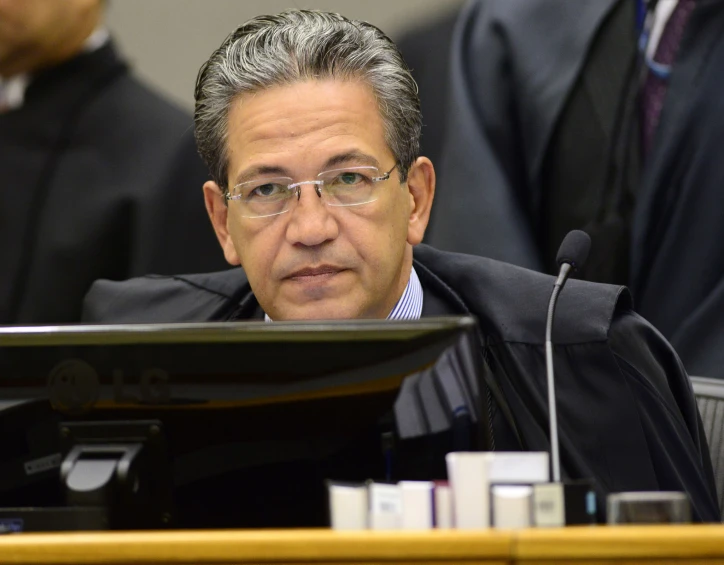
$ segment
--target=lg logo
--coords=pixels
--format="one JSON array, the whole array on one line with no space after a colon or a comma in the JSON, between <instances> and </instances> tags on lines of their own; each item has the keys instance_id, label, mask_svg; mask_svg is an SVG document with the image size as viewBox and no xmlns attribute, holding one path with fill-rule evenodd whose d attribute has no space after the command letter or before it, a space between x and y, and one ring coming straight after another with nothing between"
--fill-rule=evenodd
<instances>
[{"instance_id":1,"label":"lg logo","mask_svg":"<svg viewBox=\"0 0 724 565\"><path fill-rule=\"evenodd\" d=\"M51 370L48 379L49 397L53 408L66 412L84 412L91 408L97 401L99 392L99 381L97 373L88 363L77 359L69 359L59 363Z\"/></svg>"},{"instance_id":2,"label":"lg logo","mask_svg":"<svg viewBox=\"0 0 724 565\"><path fill-rule=\"evenodd\" d=\"M135 385L124 382L124 375L122 371L118 370L113 370L113 379L114 401L121 403L167 404L170 399L170 392L169 377L167 372L160 369L149 369L142 372L140 378L140 382Z\"/></svg>"},{"instance_id":3,"label":"lg logo","mask_svg":"<svg viewBox=\"0 0 724 565\"><path fill-rule=\"evenodd\" d=\"M101 388L99 376L92 366L80 359L70 359L58 363L50 372L48 378L48 391L51 404L57 410L73 413L85 412L94 406L99 399ZM123 371L117 369L112 372L112 398L114 402L122 404L167 404L170 400L170 388L168 372L159 369L148 369L141 372L140 379L135 383L127 381Z\"/></svg>"}]
</instances>

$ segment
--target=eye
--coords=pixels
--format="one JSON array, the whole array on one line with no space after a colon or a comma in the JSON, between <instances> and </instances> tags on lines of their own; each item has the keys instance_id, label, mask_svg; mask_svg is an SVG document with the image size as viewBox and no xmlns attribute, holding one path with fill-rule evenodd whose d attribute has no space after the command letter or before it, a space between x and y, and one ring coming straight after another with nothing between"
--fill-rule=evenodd
<instances>
[{"instance_id":1,"label":"eye","mask_svg":"<svg viewBox=\"0 0 724 565\"><path fill-rule=\"evenodd\" d=\"M347 172L340 175L339 179L342 184L350 185L355 184L362 181L363 176L358 173Z\"/></svg>"},{"instance_id":2,"label":"eye","mask_svg":"<svg viewBox=\"0 0 724 565\"><path fill-rule=\"evenodd\" d=\"M262 197L266 198L276 196L283 194L286 189L286 187L282 185L274 183L268 183L259 186L255 188L250 192L249 196L250 198L257 197Z\"/></svg>"},{"instance_id":3,"label":"eye","mask_svg":"<svg viewBox=\"0 0 724 565\"><path fill-rule=\"evenodd\" d=\"M363 174L357 172L347 171L343 172L336 176L332 182L333 185L345 187L353 187L360 184L367 182L369 179Z\"/></svg>"}]
</instances>

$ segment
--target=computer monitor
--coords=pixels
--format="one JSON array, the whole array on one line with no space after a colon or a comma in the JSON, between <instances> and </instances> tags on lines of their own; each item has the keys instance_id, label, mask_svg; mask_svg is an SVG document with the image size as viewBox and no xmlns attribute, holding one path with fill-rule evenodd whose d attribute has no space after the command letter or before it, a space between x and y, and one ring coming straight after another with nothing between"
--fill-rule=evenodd
<instances>
[{"instance_id":1,"label":"computer monitor","mask_svg":"<svg viewBox=\"0 0 724 565\"><path fill-rule=\"evenodd\" d=\"M0 508L0 522L21 529L64 529L170 527L299 527L328 525L324 480L354 481L445 478L444 454L450 450L486 448L478 382L481 361L475 320L468 316L402 322L375 321L282 323L266 324L258 322L158 325L31 327L0 327Z\"/></svg>"}]
</instances>

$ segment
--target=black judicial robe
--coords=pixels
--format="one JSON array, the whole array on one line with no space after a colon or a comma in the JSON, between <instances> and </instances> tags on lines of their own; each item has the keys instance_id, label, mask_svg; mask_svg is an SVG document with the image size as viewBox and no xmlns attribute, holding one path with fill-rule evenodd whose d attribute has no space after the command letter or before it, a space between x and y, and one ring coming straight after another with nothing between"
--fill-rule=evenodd
<instances>
[{"instance_id":1,"label":"black judicial robe","mask_svg":"<svg viewBox=\"0 0 724 565\"><path fill-rule=\"evenodd\" d=\"M594 477L602 501L605 493L635 490L664 490L687 491L697 521L719 521L719 512L709 454L689 379L674 350L650 324L633 312L629 293L625 288L572 280L561 295L554 332L562 473L571 478ZM480 324L481 349L498 390L493 394L495 409L491 412L495 450L548 450L544 338L547 303L554 282L551 277L511 265L479 257L442 252L421 244L414 249L414 265L424 289L423 315L473 314ZM84 321L91 323L148 323L199 322L261 319L263 315L241 268L207 275L139 278L124 282L98 281L85 299ZM512 418L505 416L506 406Z\"/></svg>"},{"instance_id":2,"label":"black judicial robe","mask_svg":"<svg viewBox=\"0 0 724 565\"><path fill-rule=\"evenodd\" d=\"M0 115L0 324L78 322L83 297L94 280L104 278L119 280L150 273L201 272L223 268L224 260L203 206L201 185L210 177L195 149L191 117L137 82L110 43L96 51L79 56L32 78L22 108Z\"/></svg>"},{"instance_id":3,"label":"black judicial robe","mask_svg":"<svg viewBox=\"0 0 724 565\"><path fill-rule=\"evenodd\" d=\"M486 256L540 271L546 267L540 249L537 228L543 197L543 165L549 145L566 102L586 61L586 56L596 33L615 4L617 0L473 0L463 8L453 35L450 58L446 136L438 171L438 190L426 241L442 249ZM592 143L587 131L580 144Z\"/></svg>"},{"instance_id":4,"label":"black judicial robe","mask_svg":"<svg viewBox=\"0 0 724 565\"><path fill-rule=\"evenodd\" d=\"M607 144L613 139L613 116L621 90L621 74L636 51L633 3L625 0L474 0L467 5L457 25L452 47L446 141L438 173L438 189L427 242L442 249L477 254L544 271L550 266L541 246L556 228L559 237L569 229L586 225L554 226L547 217L546 201L552 190L561 190L559 208L571 216L588 214L597 201ZM724 129L724 0L699 0L686 28L673 70L653 147L638 178L628 181L632 201L627 230L628 259L625 277L617 281L630 287L638 312L652 323L673 345L689 374L724 379L724 165L720 156ZM617 8L629 8L628 19L602 52L597 52L596 37ZM589 263L605 259L611 243L595 234ZM586 74L592 58L598 60L599 72L596 80ZM551 176L548 166L557 166L562 174ZM574 112L578 122L562 124ZM627 175L639 175L617 162ZM557 242L549 246L554 257ZM567 185L575 177L582 182Z\"/></svg>"}]
</instances>

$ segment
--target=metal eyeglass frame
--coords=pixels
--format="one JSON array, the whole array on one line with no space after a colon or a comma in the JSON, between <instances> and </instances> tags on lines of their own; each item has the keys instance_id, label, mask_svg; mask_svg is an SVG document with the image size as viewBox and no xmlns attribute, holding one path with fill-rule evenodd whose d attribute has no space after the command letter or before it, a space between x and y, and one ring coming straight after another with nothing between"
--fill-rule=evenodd
<instances>
[{"instance_id":1,"label":"metal eyeglass frame","mask_svg":"<svg viewBox=\"0 0 724 565\"><path fill-rule=\"evenodd\" d=\"M286 188L297 195L297 201L301 196L301 187L306 184L312 184L320 200L322 196L322 188L325 184L325 180L309 180L287 184ZM319 176L338 171L343 172L347 171L351 172L361 169L375 169L379 171L376 166L358 166L338 169L333 169L319 173ZM399 162L396 162L387 172L376 177L369 179L371 183L376 183L388 180L393 170L398 167ZM282 211L270 214L250 216L241 216L249 218L261 218L270 217L283 214L289 211L290 207ZM376 199L353 204L324 204L334 207L350 207L374 202ZM224 194L225 201L237 201L241 199L243 195L231 195L227 189ZM246 184L256 182L252 180L235 185L234 188ZM287 179L292 180L288 177L278 177L278 179ZM291 200L292 196L290 196L287 201Z\"/></svg>"}]
</instances>

